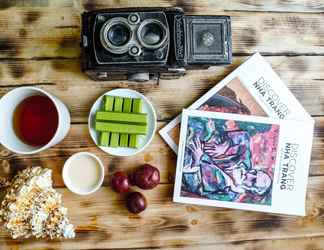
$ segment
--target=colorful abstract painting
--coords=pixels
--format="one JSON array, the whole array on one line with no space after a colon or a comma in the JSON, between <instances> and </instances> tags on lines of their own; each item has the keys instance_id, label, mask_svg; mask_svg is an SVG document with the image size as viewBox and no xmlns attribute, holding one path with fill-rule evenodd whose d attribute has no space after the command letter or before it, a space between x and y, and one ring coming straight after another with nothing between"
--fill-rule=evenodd
<instances>
[{"instance_id":1,"label":"colorful abstract painting","mask_svg":"<svg viewBox=\"0 0 324 250\"><path fill-rule=\"evenodd\" d=\"M215 92L212 96L208 97L207 99L203 95L202 99L206 99L198 108L197 109L202 111L206 111L228 113L240 114L262 116L267 116L267 115L255 99L249 92L238 77L236 77L229 82L223 87ZM176 123L173 128L168 131L168 135L174 143L178 144L180 132L180 124Z\"/></svg>"},{"instance_id":2,"label":"colorful abstract painting","mask_svg":"<svg viewBox=\"0 0 324 250\"><path fill-rule=\"evenodd\" d=\"M188 197L224 201L245 203L267 205L271 205L274 170L276 159L279 134L279 125L253 122L247 121L240 121L210 118L200 117L189 117L182 174L181 197Z\"/></svg>"}]
</instances>

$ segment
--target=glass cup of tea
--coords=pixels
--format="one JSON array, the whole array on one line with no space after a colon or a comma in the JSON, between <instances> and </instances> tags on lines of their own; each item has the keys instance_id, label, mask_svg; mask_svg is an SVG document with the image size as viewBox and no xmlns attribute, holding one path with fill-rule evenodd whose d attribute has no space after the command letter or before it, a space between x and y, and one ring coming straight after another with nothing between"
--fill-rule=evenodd
<instances>
[{"instance_id":1,"label":"glass cup of tea","mask_svg":"<svg viewBox=\"0 0 324 250\"><path fill-rule=\"evenodd\" d=\"M5 147L11 151L20 154L32 154L40 152L53 146L62 141L69 131L70 125L70 114L68 108L56 97L41 89L33 87L19 87L10 91L0 99L0 143Z\"/></svg>"}]
</instances>

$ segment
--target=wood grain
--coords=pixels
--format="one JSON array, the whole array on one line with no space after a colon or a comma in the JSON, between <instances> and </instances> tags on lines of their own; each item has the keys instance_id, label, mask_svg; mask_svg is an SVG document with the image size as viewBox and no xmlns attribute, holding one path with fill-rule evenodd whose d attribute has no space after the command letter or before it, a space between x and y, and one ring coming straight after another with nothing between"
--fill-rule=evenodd
<instances>
[{"instance_id":1,"label":"wood grain","mask_svg":"<svg viewBox=\"0 0 324 250\"><path fill-rule=\"evenodd\" d=\"M82 151L86 151L94 153L103 160L106 170L106 176L104 185L108 185L110 175L118 170L130 171L145 163L149 163L158 167L161 172L161 183L173 183L173 179L175 171L176 157L172 150L165 144L157 133L153 141L145 151L133 157L114 157L107 154L96 147L89 135L87 124L73 124L67 137L59 144L44 152L35 155L27 156L19 155L11 153L2 146L0 146L0 175L9 177L19 170L28 166L41 166L51 168L53 171L53 175L54 185L57 187L63 187L64 185L61 174L62 168L66 159L74 153ZM159 127L165 124L160 122Z\"/></svg>"},{"instance_id":2,"label":"wood grain","mask_svg":"<svg viewBox=\"0 0 324 250\"><path fill-rule=\"evenodd\" d=\"M115 157L108 155L95 146L88 133L88 129L86 124L73 124L67 137L59 144L39 154L28 156L19 155L11 153L2 146L0 146L0 176L10 176L20 169L30 166L41 166L51 168L53 172L54 187L65 187L61 175L62 168L67 158L74 153L82 151L88 151L96 154L102 159L106 168L106 175L104 183L105 186L109 185L110 176L116 171L121 170L130 172L139 166L145 163L149 163L158 167L161 173L161 183L170 184L174 183L174 178L176 167L176 156L158 134L155 135L154 139L148 148L144 152L132 157ZM316 122L315 135L313 145L311 166L310 169L310 176L324 175L324 154L323 150L324 142L324 117L317 117ZM165 122L159 122L159 128L165 125Z\"/></svg>"},{"instance_id":3,"label":"wood grain","mask_svg":"<svg viewBox=\"0 0 324 250\"><path fill-rule=\"evenodd\" d=\"M91 1L80 4L76 1L74 5L70 7L57 8L53 7L17 8L8 8L0 10L0 27L2 31L0 37L0 58L45 58L49 57L60 58L74 58L80 56L79 40L80 26L80 14L86 9L116 6L113 1L111 5ZM195 14L224 14L232 16L233 50L233 54L248 54L258 51L269 54L309 54L324 54L324 29L322 25L322 13L316 13L311 14L307 13L256 12L250 15L243 11L228 11L220 10L217 4L210 4L208 3L196 6L181 1L188 13ZM165 5L172 6L178 2L167 2ZM126 6L125 2L117 5L121 7ZM141 2L144 7L147 2ZM155 4L151 0L150 5ZM10 30L5 28L10 26ZM275 42L276 46L272 46Z\"/></svg>"},{"instance_id":4,"label":"wood grain","mask_svg":"<svg viewBox=\"0 0 324 250\"><path fill-rule=\"evenodd\" d=\"M41 8L48 7L54 8L61 7L73 7L81 9L107 8L128 7L136 7L141 6L154 7L158 5L162 7L173 6L180 6L189 11L193 8L203 10L211 6L217 11L257 11L290 12L320 13L324 11L324 5L321 1L307 0L295 0L285 1L269 0L261 2L262 1L246 0L234 0L230 1L214 0L202 0L198 1L192 0L181 1L175 0L161 0L157 1L143 0L136 0L132 1L126 0L112 0L108 1L104 0L73 0L75 1L67 0L40 0L36 1L28 0L17 0L13 1L9 0L2 0L0 4L0 9L17 8L24 8L37 7Z\"/></svg>"},{"instance_id":5,"label":"wood grain","mask_svg":"<svg viewBox=\"0 0 324 250\"><path fill-rule=\"evenodd\" d=\"M47 151L31 156L15 155L0 145L0 177L7 177L29 165L42 165L52 169L54 184L62 194L72 221L77 227L77 239L67 241L29 240L11 240L4 230L0 229L0 249L153 249L220 249L255 250L259 249L324 250L324 111L324 30L323 22L324 2L312 0L270 0L266 1L244 0L223 1L219 0L182 1L178 0L29 0L0 0L0 97L13 88L20 86L37 86L51 92L65 102L71 111L73 124L65 140ZM87 130L87 115L92 104L98 96L111 89L118 87L128 87L142 92L153 102L158 114L159 128L216 84L256 51L262 53L308 112L315 116L316 124L307 198L307 217L283 216L217 208L213 208L176 204L171 201L176 163L176 156L156 133L153 143L142 153L133 157L121 158L106 155L93 144ZM80 71L79 56L80 13L98 8L131 7L137 6L180 6L189 14L223 14L232 16L233 47L234 59L232 66L215 67L202 71L189 71L185 77L177 80L163 80L141 84L130 82L92 82ZM124 198L111 191L109 184L111 174L118 170L130 171L144 163L150 163L158 167L161 173L161 184L154 190L144 192L150 207L140 216L131 215L126 211ZM82 197L73 194L64 187L61 172L64 161L72 154L81 151L89 151L95 153L105 162L106 172L104 187L91 196Z\"/></svg>"},{"instance_id":6,"label":"wood grain","mask_svg":"<svg viewBox=\"0 0 324 250\"><path fill-rule=\"evenodd\" d=\"M60 98L69 108L71 112L73 122L86 122L89 110L91 106L98 97L107 91L117 87L128 87L139 91L145 94L153 103L158 115L159 120L171 119L181 112L181 110L189 105L200 97L248 58L247 57L235 57L231 66L221 67L212 67L208 70L194 71L189 71L186 76L176 80L165 80L161 79L158 84L153 82L143 84L128 82L94 82L81 72L78 59L56 60L48 60L40 61L36 60L20 61L0 61L0 96L4 95L6 92L15 87L25 85L30 85L37 86L46 90ZM316 116L324 114L324 91L322 87L324 80L324 57L320 56L299 56L295 57L285 56L267 56L266 58L274 69L288 86L295 96L300 101L307 111ZM182 98L176 98L180 92Z\"/></svg>"},{"instance_id":7,"label":"wood grain","mask_svg":"<svg viewBox=\"0 0 324 250\"><path fill-rule=\"evenodd\" d=\"M218 208L177 204L171 201L173 186L168 184L159 185L156 189L144 192L149 204L149 208L139 215L132 215L127 212L124 205L125 201L123 197L115 193L108 187L102 188L94 194L84 197L73 194L66 189L58 189L63 195L65 204L68 209L72 223L76 225L77 237L72 240L51 242L51 246L47 241L41 240L36 241L32 240L24 241L24 245L19 245L19 249L43 249L48 246L57 249L87 249L128 248L132 249L150 247L162 248L175 247L188 247L203 244L199 246L228 243L235 246L245 242L254 241L310 237L319 237L323 240L324 234L323 228L324 194L324 177L310 177L307 199L307 217L282 216ZM0 243L12 247L21 243L9 239L4 231L0 231Z\"/></svg>"},{"instance_id":8,"label":"wood grain","mask_svg":"<svg viewBox=\"0 0 324 250\"><path fill-rule=\"evenodd\" d=\"M160 0L158 1L142 0L131 1L127 0L115 0L108 2L104 0L84 0L77 3L85 9L89 10L101 8L115 8L116 6L121 7L136 7L140 6L153 7L159 6L163 7L172 6L177 6L181 7L191 14L198 11L203 12L212 7L213 11L250 11L295 12L320 13L324 11L324 4L319 1L305 0L298 0L282 1L272 0L266 1L242 0L225 1L219 0L202 0L198 1L192 0L181 1L177 0Z\"/></svg>"}]
</instances>

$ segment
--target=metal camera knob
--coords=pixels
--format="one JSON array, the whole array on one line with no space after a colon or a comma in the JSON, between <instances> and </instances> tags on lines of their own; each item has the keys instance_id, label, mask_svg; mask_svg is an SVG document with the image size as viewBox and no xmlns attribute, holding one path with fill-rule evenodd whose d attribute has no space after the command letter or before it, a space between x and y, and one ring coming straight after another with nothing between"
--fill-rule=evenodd
<instances>
[{"instance_id":1,"label":"metal camera knob","mask_svg":"<svg viewBox=\"0 0 324 250\"><path fill-rule=\"evenodd\" d=\"M134 45L135 46L131 46L129 49L129 54L133 56L139 56L141 54L141 50L138 46Z\"/></svg>"},{"instance_id":2,"label":"metal camera knob","mask_svg":"<svg viewBox=\"0 0 324 250\"><path fill-rule=\"evenodd\" d=\"M140 18L139 14L135 13L133 13L128 16L128 21L132 24L136 24L140 22Z\"/></svg>"}]
</instances>

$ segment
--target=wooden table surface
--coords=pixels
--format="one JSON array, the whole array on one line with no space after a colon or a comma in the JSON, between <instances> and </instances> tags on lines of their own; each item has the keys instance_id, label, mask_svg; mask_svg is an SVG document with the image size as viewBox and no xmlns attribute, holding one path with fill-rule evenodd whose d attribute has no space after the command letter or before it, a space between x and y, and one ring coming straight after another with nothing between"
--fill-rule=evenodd
<instances>
[{"instance_id":1,"label":"wooden table surface","mask_svg":"<svg viewBox=\"0 0 324 250\"><path fill-rule=\"evenodd\" d=\"M76 239L63 241L35 240L12 240L4 230L0 229L0 249L147 249L151 248L172 249L182 248L191 249L263 249L324 250L324 152L324 140L324 2L320 0L269 0L265 1L245 0L203 0L191 1L119 0L0 0L0 97L13 88L21 86L36 86L46 90L60 98L69 107L72 117L72 126L66 139L56 146L40 154L25 156L13 154L0 145L0 176L6 176L16 170L31 165L39 165L53 169L53 181L69 210L69 216L76 229ZM187 106L203 94L238 66L250 55L257 51L262 53L301 103L316 120L316 125L307 196L307 213L306 217L283 216L235 210L176 204L171 201L176 163L176 156L157 134L149 147L142 153L133 157L121 158L109 156L98 149L90 139L87 127L87 118L90 107L97 97L107 91L119 87L127 87L140 91L152 101L157 111L159 128L163 126ZM128 6L181 6L190 14L224 14L232 16L233 50L233 64L225 67L214 67L204 71L192 71L179 80L163 80L141 84L132 82L93 82L80 71L80 50L79 45L80 15L84 10ZM146 162L155 165L161 170L161 184L154 190L145 192L150 207L140 215L130 215L124 207L124 199L112 191L108 184L112 173L117 170L129 170ZM98 155L104 162L107 170L103 187L93 195L83 197L72 194L64 186L61 175L63 163L72 154L81 151L89 151Z\"/></svg>"}]
</instances>

